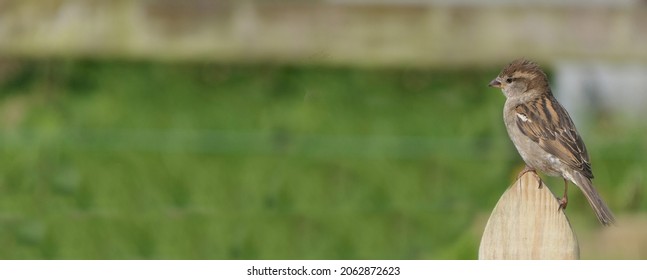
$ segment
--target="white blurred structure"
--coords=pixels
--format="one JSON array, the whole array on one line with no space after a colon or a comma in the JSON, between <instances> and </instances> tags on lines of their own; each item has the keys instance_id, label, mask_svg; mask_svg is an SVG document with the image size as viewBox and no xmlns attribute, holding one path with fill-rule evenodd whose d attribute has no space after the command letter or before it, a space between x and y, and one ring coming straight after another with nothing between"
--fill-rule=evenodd
<instances>
[{"instance_id":1,"label":"white blurred structure","mask_svg":"<svg viewBox=\"0 0 647 280\"><path fill-rule=\"evenodd\" d=\"M467 0L164 0L57 0L53 1L31 0L0 0L0 55L28 57L58 57L100 56L154 59L231 61L267 61L379 66L414 66L433 67L486 65L493 66L523 56L542 62L554 63L564 58L587 60L603 58L610 60L637 60L647 63L647 2L639 0L519 0L493 0L489 1Z\"/></svg>"},{"instance_id":2,"label":"white blurred structure","mask_svg":"<svg viewBox=\"0 0 647 280\"><path fill-rule=\"evenodd\" d=\"M609 113L626 118L645 119L647 115L647 64L632 62L577 61L556 62L553 92L570 113L576 123L584 123L577 120L590 117L594 113Z\"/></svg>"}]
</instances>

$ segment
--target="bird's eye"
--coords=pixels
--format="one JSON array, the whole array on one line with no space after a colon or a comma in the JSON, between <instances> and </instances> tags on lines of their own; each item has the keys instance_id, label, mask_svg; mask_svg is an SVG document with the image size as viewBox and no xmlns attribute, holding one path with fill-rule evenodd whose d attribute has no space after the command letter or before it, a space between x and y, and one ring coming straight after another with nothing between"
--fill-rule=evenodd
<instances>
[{"instance_id":1,"label":"bird's eye","mask_svg":"<svg viewBox=\"0 0 647 280\"><path fill-rule=\"evenodd\" d=\"M514 80L511 78L507 78L506 81L506 83L510 83Z\"/></svg>"}]
</instances>

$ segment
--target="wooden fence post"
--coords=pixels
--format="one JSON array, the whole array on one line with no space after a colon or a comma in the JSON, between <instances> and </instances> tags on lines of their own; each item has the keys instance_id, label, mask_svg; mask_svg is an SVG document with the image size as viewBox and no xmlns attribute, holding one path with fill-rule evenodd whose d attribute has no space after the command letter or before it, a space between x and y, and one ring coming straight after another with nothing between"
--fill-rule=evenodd
<instances>
[{"instance_id":1,"label":"wooden fence post","mask_svg":"<svg viewBox=\"0 0 647 280\"><path fill-rule=\"evenodd\" d=\"M539 179L535 174L528 172L506 190L495 207L486 225L479 249L479 259L579 259L579 247L576 237L566 216L563 211L558 210L559 204L556 198L546 185L542 183L542 187L538 189Z\"/></svg>"}]
</instances>

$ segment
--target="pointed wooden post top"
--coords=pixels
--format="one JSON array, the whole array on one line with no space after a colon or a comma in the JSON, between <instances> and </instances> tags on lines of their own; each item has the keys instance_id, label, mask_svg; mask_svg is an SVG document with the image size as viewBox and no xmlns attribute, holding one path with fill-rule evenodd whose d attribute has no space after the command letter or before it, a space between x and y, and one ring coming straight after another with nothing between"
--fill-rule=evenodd
<instances>
[{"instance_id":1,"label":"pointed wooden post top","mask_svg":"<svg viewBox=\"0 0 647 280\"><path fill-rule=\"evenodd\" d=\"M559 210L559 202L545 184L539 189L540 180L535 174L528 172L507 189L496 205L486 225L479 249L479 259L579 259L579 246L576 237L566 216L563 211Z\"/></svg>"}]
</instances>

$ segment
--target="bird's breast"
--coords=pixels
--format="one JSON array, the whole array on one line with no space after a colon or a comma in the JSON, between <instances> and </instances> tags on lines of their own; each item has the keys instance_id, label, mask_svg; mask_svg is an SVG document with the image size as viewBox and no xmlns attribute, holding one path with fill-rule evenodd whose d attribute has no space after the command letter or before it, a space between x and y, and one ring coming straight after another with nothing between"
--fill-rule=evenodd
<instances>
[{"instance_id":1,"label":"bird's breast","mask_svg":"<svg viewBox=\"0 0 647 280\"><path fill-rule=\"evenodd\" d=\"M504 122L510 138L517 150L519 154L527 165L544 173L550 176L560 176L562 172L560 166L564 164L555 156L547 152L536 142L535 142L523 133L517 124L516 115L515 110L512 110L504 112Z\"/></svg>"}]
</instances>

